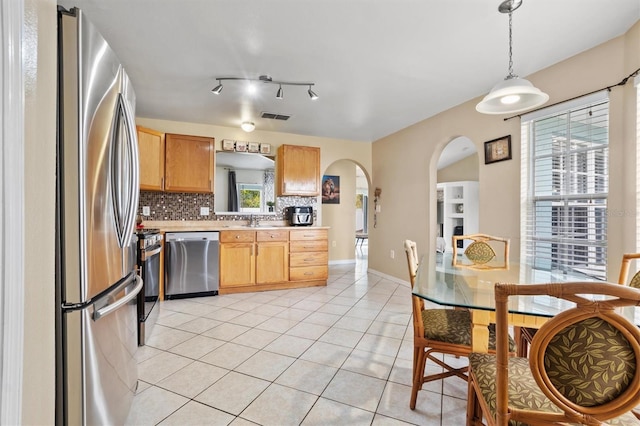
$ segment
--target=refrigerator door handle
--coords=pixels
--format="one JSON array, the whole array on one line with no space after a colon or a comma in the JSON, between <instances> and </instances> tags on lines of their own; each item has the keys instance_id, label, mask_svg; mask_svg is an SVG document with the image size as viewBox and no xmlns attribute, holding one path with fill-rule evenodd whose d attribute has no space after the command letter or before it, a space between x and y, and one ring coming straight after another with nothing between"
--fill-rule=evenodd
<instances>
[{"instance_id":1,"label":"refrigerator door handle","mask_svg":"<svg viewBox=\"0 0 640 426\"><path fill-rule=\"evenodd\" d=\"M112 133L114 152L112 158L112 183L114 216L116 221L116 229L120 243L123 248L130 245L134 229L139 195L139 174L137 137L127 102L121 92L118 96Z\"/></svg>"},{"instance_id":2,"label":"refrigerator door handle","mask_svg":"<svg viewBox=\"0 0 640 426\"><path fill-rule=\"evenodd\" d=\"M137 132L133 115L130 105L123 98L123 109L125 121L125 126L128 134L129 150L129 157L130 165L132 172L130 182L130 194L132 194L132 199L129 205L127 232L128 238L126 242L127 246L131 243L131 239L133 235L137 213L139 197L139 158ZM125 81L128 85L128 80Z\"/></svg>"},{"instance_id":3,"label":"refrigerator door handle","mask_svg":"<svg viewBox=\"0 0 640 426\"><path fill-rule=\"evenodd\" d=\"M136 284L132 291L125 296L117 300L116 302L108 304L98 309L95 309L93 315L93 320L96 321L105 316L117 310L121 307L125 305L134 300L143 287L143 281L141 277L136 274L134 277ZM120 291L120 287L117 287L111 294L116 294ZM104 297L108 298L109 294Z\"/></svg>"}]
</instances>

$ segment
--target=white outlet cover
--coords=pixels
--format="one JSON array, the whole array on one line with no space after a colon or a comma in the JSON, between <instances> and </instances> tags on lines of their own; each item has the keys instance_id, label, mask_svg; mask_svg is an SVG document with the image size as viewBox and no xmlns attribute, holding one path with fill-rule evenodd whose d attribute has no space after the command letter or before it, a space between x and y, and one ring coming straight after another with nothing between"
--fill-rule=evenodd
<instances>
[{"instance_id":1,"label":"white outlet cover","mask_svg":"<svg viewBox=\"0 0 640 426\"><path fill-rule=\"evenodd\" d=\"M142 215L145 216L149 216L150 214L150 206L143 206L142 209Z\"/></svg>"},{"instance_id":2,"label":"white outlet cover","mask_svg":"<svg viewBox=\"0 0 640 426\"><path fill-rule=\"evenodd\" d=\"M201 207L200 210L200 215L203 216L208 216L209 214L209 207Z\"/></svg>"}]
</instances>

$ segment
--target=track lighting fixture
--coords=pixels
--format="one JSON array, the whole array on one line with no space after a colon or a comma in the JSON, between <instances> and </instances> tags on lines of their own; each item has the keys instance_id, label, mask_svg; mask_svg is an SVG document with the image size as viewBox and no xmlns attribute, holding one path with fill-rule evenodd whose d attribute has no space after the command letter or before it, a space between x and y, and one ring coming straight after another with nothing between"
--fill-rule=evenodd
<instances>
[{"instance_id":1,"label":"track lighting fixture","mask_svg":"<svg viewBox=\"0 0 640 426\"><path fill-rule=\"evenodd\" d=\"M235 77L218 77L216 78L218 85L211 90L216 95L221 93L223 88L222 81L229 80L268 83L273 84L277 84L279 88L276 94L276 99L283 99L284 95L282 87L283 85L296 86L309 86L308 93L312 100L318 99L318 95L312 91L312 87L316 84L312 82L295 82L279 81L273 80L269 75L261 75L257 78Z\"/></svg>"},{"instance_id":2,"label":"track lighting fixture","mask_svg":"<svg viewBox=\"0 0 640 426\"><path fill-rule=\"evenodd\" d=\"M528 80L520 78L513 73L512 46L512 13L521 6L523 0L505 0L500 4L498 9L500 13L508 13L509 17L509 73L504 80L494 86L489 94L476 106L476 110L481 113L488 114L505 114L516 113L540 106L549 100L549 96L534 86Z\"/></svg>"},{"instance_id":3,"label":"track lighting fixture","mask_svg":"<svg viewBox=\"0 0 640 426\"><path fill-rule=\"evenodd\" d=\"M252 132L255 128L255 124L252 122L245 122L241 123L241 129L246 132Z\"/></svg>"}]
</instances>

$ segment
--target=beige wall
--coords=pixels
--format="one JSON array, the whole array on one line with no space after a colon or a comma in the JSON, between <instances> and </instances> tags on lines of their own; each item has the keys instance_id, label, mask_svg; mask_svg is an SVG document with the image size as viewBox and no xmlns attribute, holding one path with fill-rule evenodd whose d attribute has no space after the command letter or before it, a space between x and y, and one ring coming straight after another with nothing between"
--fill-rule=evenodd
<instances>
[{"instance_id":1,"label":"beige wall","mask_svg":"<svg viewBox=\"0 0 640 426\"><path fill-rule=\"evenodd\" d=\"M163 132L214 137L217 151L223 139L256 141L262 143L270 143L274 153L281 144L300 145L320 147L321 157L321 168L322 174L332 174L325 172L329 166L341 160L351 160L353 179L355 179L355 170L354 163L360 166L369 180L371 175L371 144L340 139L324 138L257 130L248 134L239 129L202 124L160 120L137 117L137 124ZM347 237L343 236L336 240L336 249L330 243L329 252L330 259L354 259L354 253L346 255L341 251L345 246ZM343 220L334 217L324 218L319 196L317 205L317 225L342 228ZM355 181L352 188L355 193Z\"/></svg>"},{"instance_id":2,"label":"beige wall","mask_svg":"<svg viewBox=\"0 0 640 426\"><path fill-rule=\"evenodd\" d=\"M437 171L437 183L461 181L478 181L479 167L479 155L476 153L452 164Z\"/></svg>"},{"instance_id":3,"label":"beige wall","mask_svg":"<svg viewBox=\"0 0 640 426\"><path fill-rule=\"evenodd\" d=\"M340 204L322 204L322 212L323 222L332 224L329 230L329 261L350 260L355 261L354 239L355 237L355 211L356 167L353 162L345 160L341 160L328 167L324 175L340 176Z\"/></svg>"},{"instance_id":4,"label":"beige wall","mask_svg":"<svg viewBox=\"0 0 640 426\"><path fill-rule=\"evenodd\" d=\"M405 238L416 240L420 254L435 250L436 197L436 164L443 147L456 137L465 136L475 143L478 152L482 152L483 142L505 135L512 135L512 160L479 166L480 228L483 232L511 237L511 253L513 258L519 258L520 246L520 119L504 121L502 116L479 115L475 110L478 98L431 117L373 143L373 187L382 187L382 212L378 214L378 226L369 230L369 243L376 250L369 250L369 268L402 279L407 279L406 261L403 255L391 260L389 252L403 253L402 243ZM640 22L624 35L527 77L550 95L549 105L617 83L640 66L638 43ZM622 238L628 223L635 221L635 198L630 178L635 175L635 108L629 99L635 99L634 89L631 83L623 87L614 88L610 95L610 145L611 167L610 185L611 191L610 206L629 214L609 219L609 246L610 276L615 278L622 251L630 249L632 237Z\"/></svg>"},{"instance_id":5,"label":"beige wall","mask_svg":"<svg viewBox=\"0 0 640 426\"><path fill-rule=\"evenodd\" d=\"M54 0L26 0L23 44L25 99L25 242L25 272L24 357L22 409L22 422L26 425L50 425L54 423L55 385L54 310L54 228L55 193L56 99L56 4Z\"/></svg>"}]
</instances>

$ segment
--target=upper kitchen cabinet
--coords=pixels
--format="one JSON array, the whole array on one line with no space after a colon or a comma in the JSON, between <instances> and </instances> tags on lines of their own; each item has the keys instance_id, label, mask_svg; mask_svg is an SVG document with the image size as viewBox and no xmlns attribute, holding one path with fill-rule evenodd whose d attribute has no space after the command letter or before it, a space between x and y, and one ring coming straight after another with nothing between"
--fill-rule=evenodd
<instances>
[{"instance_id":1,"label":"upper kitchen cabinet","mask_svg":"<svg viewBox=\"0 0 640 426\"><path fill-rule=\"evenodd\" d=\"M165 134L157 131L139 126L137 126L138 142L139 146L140 180L140 190L159 191L164 190L165 152Z\"/></svg>"},{"instance_id":2,"label":"upper kitchen cabinet","mask_svg":"<svg viewBox=\"0 0 640 426\"><path fill-rule=\"evenodd\" d=\"M278 148L276 161L277 163L277 196L318 196L320 193L320 148L303 146L289 145L282 145Z\"/></svg>"},{"instance_id":3,"label":"upper kitchen cabinet","mask_svg":"<svg viewBox=\"0 0 640 426\"><path fill-rule=\"evenodd\" d=\"M164 190L170 192L184 192L213 193L214 183L214 138L172 134L166 134L165 147L165 175Z\"/></svg>"}]
</instances>

